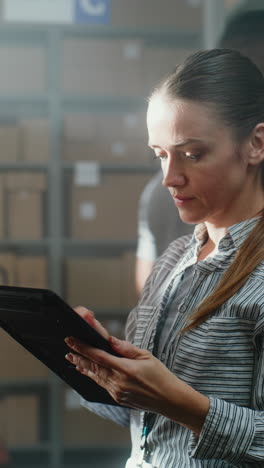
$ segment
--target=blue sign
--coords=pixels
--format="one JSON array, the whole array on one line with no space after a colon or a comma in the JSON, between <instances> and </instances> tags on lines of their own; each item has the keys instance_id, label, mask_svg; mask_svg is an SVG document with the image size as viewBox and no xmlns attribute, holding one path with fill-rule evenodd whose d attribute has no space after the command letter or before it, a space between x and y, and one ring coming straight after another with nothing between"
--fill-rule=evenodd
<instances>
[{"instance_id":1,"label":"blue sign","mask_svg":"<svg viewBox=\"0 0 264 468\"><path fill-rule=\"evenodd\" d=\"M109 24L110 22L111 4L111 0L75 0L75 4L74 19L76 23L97 24Z\"/></svg>"}]
</instances>

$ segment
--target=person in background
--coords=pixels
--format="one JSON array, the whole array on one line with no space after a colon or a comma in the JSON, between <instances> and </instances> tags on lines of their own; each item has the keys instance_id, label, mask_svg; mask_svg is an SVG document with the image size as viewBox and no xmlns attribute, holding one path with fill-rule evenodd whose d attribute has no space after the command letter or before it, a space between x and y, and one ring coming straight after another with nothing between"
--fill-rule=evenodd
<instances>
[{"instance_id":1,"label":"person in background","mask_svg":"<svg viewBox=\"0 0 264 468\"><path fill-rule=\"evenodd\" d=\"M262 0L245 2L238 8L234 12L228 19L221 37L218 42L218 47L225 47L236 50L249 57L258 67L263 74L264 70L264 59L263 55L264 35L264 4ZM254 5L260 8L253 9Z\"/></svg>"},{"instance_id":2,"label":"person in background","mask_svg":"<svg viewBox=\"0 0 264 468\"><path fill-rule=\"evenodd\" d=\"M109 336L106 330L102 331L114 351L122 357L114 356L80 342L73 337L67 337L66 342L71 350L66 357L78 371L106 389L120 407L113 407L85 403L88 408L131 428L132 452L125 468L250 467L264 466L264 256L264 77L251 60L236 51L220 48L199 52L190 56L160 83L150 96L147 115L149 144L160 161L164 177L163 183L168 189L183 221L196 226L194 235L174 240L157 261L146 283L138 306L131 312L127 322L126 341ZM91 323L94 318L86 311Z\"/></svg>"},{"instance_id":3,"label":"person in background","mask_svg":"<svg viewBox=\"0 0 264 468\"><path fill-rule=\"evenodd\" d=\"M139 203L138 222L138 241L137 245L135 275L136 287L139 297L143 289L145 282L151 271L155 260L163 253L170 243L178 237L193 232L193 226L183 222L180 218L178 212L168 191L162 184L163 175L161 170L153 176L144 189L141 195Z\"/></svg>"}]
</instances>

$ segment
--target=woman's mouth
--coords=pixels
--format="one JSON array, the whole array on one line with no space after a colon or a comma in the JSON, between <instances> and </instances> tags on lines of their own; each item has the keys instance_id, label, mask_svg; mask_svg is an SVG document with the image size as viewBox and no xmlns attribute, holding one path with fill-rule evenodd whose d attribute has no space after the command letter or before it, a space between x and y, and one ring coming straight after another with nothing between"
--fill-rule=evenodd
<instances>
[{"instance_id":1,"label":"woman's mouth","mask_svg":"<svg viewBox=\"0 0 264 468\"><path fill-rule=\"evenodd\" d=\"M187 197L178 195L174 195L176 196L173 196L173 199L177 207L178 205L179 207L184 205L193 200L194 200L194 197Z\"/></svg>"}]
</instances>

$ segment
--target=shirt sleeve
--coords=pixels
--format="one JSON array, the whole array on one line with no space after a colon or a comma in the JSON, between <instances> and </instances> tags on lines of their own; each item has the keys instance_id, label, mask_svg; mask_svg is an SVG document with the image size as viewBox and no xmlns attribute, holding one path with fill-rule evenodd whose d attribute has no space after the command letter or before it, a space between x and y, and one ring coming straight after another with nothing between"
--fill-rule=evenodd
<instances>
[{"instance_id":1,"label":"shirt sleeve","mask_svg":"<svg viewBox=\"0 0 264 468\"><path fill-rule=\"evenodd\" d=\"M236 466L244 466L263 467L264 457L264 350L263 327L258 327L255 337L256 355L255 369L253 381L252 403L251 408L238 406L232 403L216 398L210 397L210 408L201 432L199 437L192 434L189 446L189 455L194 458L199 459L220 459ZM260 335L258 331L262 328Z\"/></svg>"}]
</instances>

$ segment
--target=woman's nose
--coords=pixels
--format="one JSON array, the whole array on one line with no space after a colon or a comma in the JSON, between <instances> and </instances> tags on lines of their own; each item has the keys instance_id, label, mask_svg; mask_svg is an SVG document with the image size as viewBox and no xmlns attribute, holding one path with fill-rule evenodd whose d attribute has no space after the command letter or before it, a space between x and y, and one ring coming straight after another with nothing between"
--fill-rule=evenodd
<instances>
[{"instance_id":1,"label":"woman's nose","mask_svg":"<svg viewBox=\"0 0 264 468\"><path fill-rule=\"evenodd\" d=\"M176 163L168 162L167 166L162 168L163 170L163 178L162 185L166 187L181 186L185 184L186 182L186 178L184 174L182 172L179 167L176 167Z\"/></svg>"}]
</instances>

